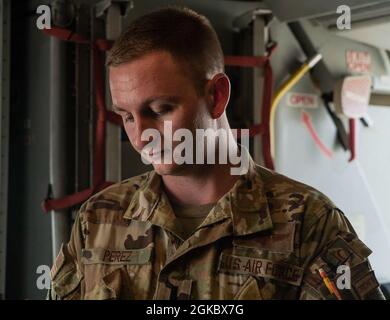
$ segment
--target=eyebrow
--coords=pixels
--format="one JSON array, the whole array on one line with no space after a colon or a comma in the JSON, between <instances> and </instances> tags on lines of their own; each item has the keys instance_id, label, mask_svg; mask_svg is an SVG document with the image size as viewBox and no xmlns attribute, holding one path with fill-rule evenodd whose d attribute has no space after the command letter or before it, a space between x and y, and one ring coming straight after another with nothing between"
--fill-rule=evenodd
<instances>
[{"instance_id":1,"label":"eyebrow","mask_svg":"<svg viewBox=\"0 0 390 320\"><path fill-rule=\"evenodd\" d=\"M176 103L179 101L179 97L175 96L155 96L157 97L152 97L147 99L141 103L140 108L141 109L143 109L147 107L153 102L160 100L164 100L168 102ZM112 104L112 110L115 112L120 113L122 112L127 113L128 111L118 106L119 105Z\"/></svg>"},{"instance_id":2,"label":"eyebrow","mask_svg":"<svg viewBox=\"0 0 390 320\"><path fill-rule=\"evenodd\" d=\"M123 112L127 112L127 111L114 104L112 104L112 110L117 113Z\"/></svg>"}]
</instances>

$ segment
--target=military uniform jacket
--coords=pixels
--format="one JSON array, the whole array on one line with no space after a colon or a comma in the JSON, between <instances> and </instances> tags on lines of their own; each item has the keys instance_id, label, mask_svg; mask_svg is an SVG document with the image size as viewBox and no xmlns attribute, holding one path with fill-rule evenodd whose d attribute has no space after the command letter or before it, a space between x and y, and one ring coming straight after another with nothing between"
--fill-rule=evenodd
<instances>
[{"instance_id":1,"label":"military uniform jacket","mask_svg":"<svg viewBox=\"0 0 390 320\"><path fill-rule=\"evenodd\" d=\"M161 187L161 176L152 171L111 186L92 197L81 206L74 224L69 243L63 244L51 271L51 287L48 293L48 299L336 299L337 295L329 289L319 271L320 268L334 285L345 285L338 291L342 299L384 299L367 258L371 252L357 237L352 227L342 212L325 196L315 189L254 164L252 160L249 171L240 177L232 189L219 200L203 222L188 239L184 240L167 197Z\"/></svg>"}]
</instances>

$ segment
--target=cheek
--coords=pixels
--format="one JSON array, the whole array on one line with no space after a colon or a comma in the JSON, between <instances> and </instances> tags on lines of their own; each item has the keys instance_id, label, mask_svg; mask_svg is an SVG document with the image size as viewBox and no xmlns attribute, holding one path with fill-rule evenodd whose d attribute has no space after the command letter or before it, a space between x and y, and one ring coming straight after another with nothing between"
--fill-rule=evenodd
<instances>
[{"instance_id":1,"label":"cheek","mask_svg":"<svg viewBox=\"0 0 390 320\"><path fill-rule=\"evenodd\" d=\"M132 130L129 126L125 124L124 127L126 134L129 140L133 147L134 147L134 143L135 139L134 134L134 130Z\"/></svg>"},{"instance_id":2,"label":"cheek","mask_svg":"<svg viewBox=\"0 0 390 320\"><path fill-rule=\"evenodd\" d=\"M192 130L197 127L196 126L197 120L201 114L200 115L200 110L195 108L188 108L183 110L179 113L172 117L172 123L173 131L184 128L191 130Z\"/></svg>"},{"instance_id":3,"label":"cheek","mask_svg":"<svg viewBox=\"0 0 390 320\"><path fill-rule=\"evenodd\" d=\"M207 128L210 126L209 120L210 122L211 118L211 117L208 110L206 104L205 106L205 102L199 102L194 108L191 114L190 119L188 119L191 123L193 127L202 129Z\"/></svg>"}]
</instances>

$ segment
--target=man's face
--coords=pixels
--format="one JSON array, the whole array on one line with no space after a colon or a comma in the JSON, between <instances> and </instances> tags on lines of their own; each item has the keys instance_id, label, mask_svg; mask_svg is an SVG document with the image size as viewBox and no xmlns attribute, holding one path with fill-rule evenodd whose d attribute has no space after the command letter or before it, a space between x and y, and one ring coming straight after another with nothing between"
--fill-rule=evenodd
<instances>
[{"instance_id":1,"label":"man's face","mask_svg":"<svg viewBox=\"0 0 390 320\"><path fill-rule=\"evenodd\" d=\"M164 137L164 121L171 121L173 134L177 129L185 128L194 133L196 128L207 128L210 117L204 98L198 95L193 81L184 67L179 63L168 53L164 51L155 51L131 62L114 67L110 67L109 73L111 94L115 112L121 115L127 135L133 147L140 153L150 141L142 141L141 136L142 132L147 129L156 129L161 135L161 150L154 150L148 153L153 156L148 158L158 173L162 175L179 174L183 168L173 162L171 164L157 163L153 159L159 158L164 159L164 153L172 150L164 150L164 139L170 137ZM173 149L179 142L172 141Z\"/></svg>"}]
</instances>

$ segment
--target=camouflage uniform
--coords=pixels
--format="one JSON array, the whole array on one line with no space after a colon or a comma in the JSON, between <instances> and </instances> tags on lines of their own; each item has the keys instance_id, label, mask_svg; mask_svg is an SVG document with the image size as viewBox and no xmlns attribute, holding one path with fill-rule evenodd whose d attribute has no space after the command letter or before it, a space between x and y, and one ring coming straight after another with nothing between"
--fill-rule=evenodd
<instances>
[{"instance_id":1,"label":"camouflage uniform","mask_svg":"<svg viewBox=\"0 0 390 320\"><path fill-rule=\"evenodd\" d=\"M175 222L175 216L166 195L160 190L161 177L152 171L114 185L97 194L82 205L74 225L69 243L63 245L52 269L52 284L47 296L51 299L336 299L335 295L331 294L318 272L318 268L322 268L333 282L337 283L337 266L345 265L349 266L352 282L351 290L340 290L343 299L384 299L367 258L371 252L357 237L352 227L342 212L325 196L313 188L256 165L252 162L247 174L241 176L233 188L219 200L203 222L188 239L183 240L182 232Z\"/></svg>"}]
</instances>

